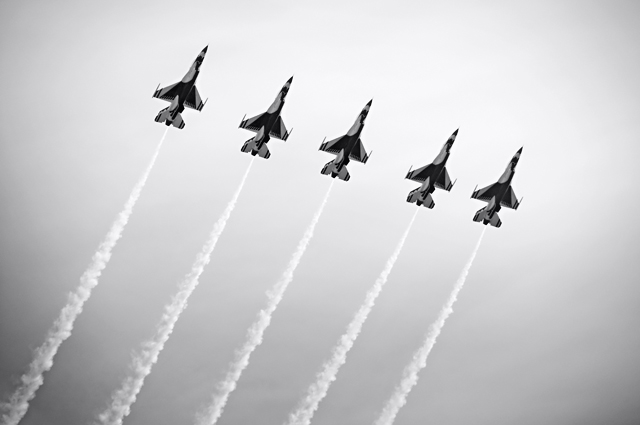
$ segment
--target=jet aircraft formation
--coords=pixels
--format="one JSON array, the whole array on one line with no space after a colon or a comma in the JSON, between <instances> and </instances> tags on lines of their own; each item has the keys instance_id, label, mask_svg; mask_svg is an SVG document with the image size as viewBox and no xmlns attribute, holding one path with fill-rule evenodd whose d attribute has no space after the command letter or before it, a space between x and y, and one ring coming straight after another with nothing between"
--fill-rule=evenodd
<instances>
[{"instance_id":1,"label":"jet aircraft formation","mask_svg":"<svg viewBox=\"0 0 640 425\"><path fill-rule=\"evenodd\" d=\"M206 103L202 99L195 85L208 45L198 55L189 70L180 82L160 89L159 85L152 97L170 102L170 106L160 111L154 121L181 129L186 126L181 114L186 107L201 111ZM266 159L272 155L266 145L272 137L286 142L291 133L286 127L281 116L282 109L293 80L292 76L284 85L267 111L248 119L243 118L239 127L254 132L255 136L245 142L241 148L243 152ZM318 149L337 156L322 168L321 173L348 182L351 176L347 169L348 163L352 160L366 164L371 155L367 153L360 137L372 103L370 99L345 135L329 141L323 141ZM452 182L445 166L459 131L458 128L448 139L432 163L414 170L410 168L405 178L422 184L408 194L407 202L431 209L436 205L432 196L436 188L450 192L457 181ZM522 146L508 164L506 169L496 183L473 192L471 198L487 202L487 206L476 212L472 220L500 228L502 223L498 213L503 206L516 210L523 201L517 199L511 184L522 150Z\"/></svg>"}]
</instances>

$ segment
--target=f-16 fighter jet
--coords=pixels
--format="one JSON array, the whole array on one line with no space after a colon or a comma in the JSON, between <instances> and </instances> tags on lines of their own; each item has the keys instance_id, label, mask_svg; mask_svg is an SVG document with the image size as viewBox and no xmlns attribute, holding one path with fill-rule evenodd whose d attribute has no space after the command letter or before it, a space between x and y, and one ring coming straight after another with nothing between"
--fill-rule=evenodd
<instances>
[{"instance_id":1,"label":"f-16 fighter jet","mask_svg":"<svg viewBox=\"0 0 640 425\"><path fill-rule=\"evenodd\" d=\"M514 192L511 186L511 182L513 178L518 161L522 152L522 148L520 148L509 163L501 177L499 178L498 182L479 190L474 190L471 198L488 202L487 206L476 212L473 220L477 222L483 222L484 225L490 224L495 227L500 227L502 223L498 214L502 206L516 210L519 206L522 200L518 201Z\"/></svg>"},{"instance_id":2,"label":"f-16 fighter jet","mask_svg":"<svg viewBox=\"0 0 640 425\"><path fill-rule=\"evenodd\" d=\"M450 191L456 182L452 183L445 166L450 154L450 150L458 134L458 130L456 130L445 143L440 152L433 163L412 171L411 168L405 178L414 181L422 183L422 186L410 192L407 198L407 202L415 203L419 206L423 205L431 210L435 204L431 195L437 188Z\"/></svg>"},{"instance_id":3,"label":"f-16 fighter jet","mask_svg":"<svg viewBox=\"0 0 640 425\"><path fill-rule=\"evenodd\" d=\"M371 99L360 113L355 122L346 135L340 137L330 141L321 143L319 150L335 154L336 158L325 165L320 173L327 175L331 174L332 179L336 177L347 182L350 178L350 175L346 167L350 160L354 160L362 163L366 163L370 156L365 149L360 138L361 133L372 102Z\"/></svg>"},{"instance_id":4,"label":"f-16 fighter jet","mask_svg":"<svg viewBox=\"0 0 640 425\"><path fill-rule=\"evenodd\" d=\"M272 155L266 146L271 137L286 141L290 134L287 130L280 115L293 78L292 76L285 84L280 91L272 104L265 113L259 115L248 119L243 119L238 128L244 128L257 134L254 137L245 142L240 151L252 154L253 156L258 155L263 158L267 159Z\"/></svg>"},{"instance_id":5,"label":"f-16 fighter jet","mask_svg":"<svg viewBox=\"0 0 640 425\"><path fill-rule=\"evenodd\" d=\"M196 80L199 74L200 68L206 54L208 45L199 54L187 73L180 82L161 89L157 88L153 95L154 98L158 98L166 101L171 102L170 106L160 111L154 120L157 122L163 122L168 126L172 125L180 129L184 128L185 124L180 113L184 112L185 106L196 110L201 111L207 101L203 103L195 85Z\"/></svg>"}]
</instances>

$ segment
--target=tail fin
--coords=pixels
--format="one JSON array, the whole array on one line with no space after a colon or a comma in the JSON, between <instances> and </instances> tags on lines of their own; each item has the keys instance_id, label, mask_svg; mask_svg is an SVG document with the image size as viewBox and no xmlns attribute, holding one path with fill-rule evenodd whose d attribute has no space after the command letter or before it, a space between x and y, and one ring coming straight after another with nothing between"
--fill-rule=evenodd
<instances>
[{"instance_id":1,"label":"tail fin","mask_svg":"<svg viewBox=\"0 0 640 425\"><path fill-rule=\"evenodd\" d=\"M241 151L246 153L250 153L255 156L256 154L264 159L268 159L271 155L271 154L267 147L266 143L263 144L256 153L256 147L255 138L251 138L245 142L241 150Z\"/></svg>"},{"instance_id":2,"label":"tail fin","mask_svg":"<svg viewBox=\"0 0 640 425\"><path fill-rule=\"evenodd\" d=\"M177 128L181 129L184 128L185 124L180 113L177 114L175 119L171 122L167 121L171 118L170 106L160 111L155 118L155 122L165 123L166 121L168 125L172 125Z\"/></svg>"},{"instance_id":3,"label":"tail fin","mask_svg":"<svg viewBox=\"0 0 640 425\"><path fill-rule=\"evenodd\" d=\"M407 202L415 203L419 206L424 206L427 208L431 209L435 206L435 202L434 202L431 194L429 194L423 199L421 199L420 194L420 188L417 188L409 193L407 198Z\"/></svg>"},{"instance_id":4,"label":"tail fin","mask_svg":"<svg viewBox=\"0 0 640 425\"><path fill-rule=\"evenodd\" d=\"M326 175L330 174L333 178L337 177L342 180L349 181L350 177L346 166L342 166L339 172L336 173L335 168L334 159L326 164L321 170L321 174Z\"/></svg>"},{"instance_id":5,"label":"tail fin","mask_svg":"<svg viewBox=\"0 0 640 425\"><path fill-rule=\"evenodd\" d=\"M478 211L477 211L472 221L479 222L484 222L484 225L489 224L494 227L498 228L501 227L502 223L497 212L493 213L490 219L487 220L486 214L487 207L485 207Z\"/></svg>"}]
</instances>

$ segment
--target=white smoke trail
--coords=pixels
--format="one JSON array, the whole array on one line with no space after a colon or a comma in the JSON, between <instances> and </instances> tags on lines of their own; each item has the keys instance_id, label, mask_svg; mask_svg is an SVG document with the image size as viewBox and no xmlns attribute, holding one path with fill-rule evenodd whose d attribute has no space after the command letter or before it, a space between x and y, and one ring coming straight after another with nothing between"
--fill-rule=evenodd
<instances>
[{"instance_id":1,"label":"white smoke trail","mask_svg":"<svg viewBox=\"0 0 640 425\"><path fill-rule=\"evenodd\" d=\"M218 240L223 231L230 216L235 206L253 163L253 158L231 200L226 207L222 215L215 224L213 229L197 257L190 272L186 275L179 285L179 289L167 306L152 338L142 343L141 351L135 354L130 365L131 374L122 383L121 387L112 394L112 399L108 408L97 417L97 424L121 425L123 420L130 412L131 405L135 402L138 394L144 384L144 380L157 360L160 353L173 331L174 327L182 312L186 308L188 299L199 283L199 278L209 261Z\"/></svg>"},{"instance_id":2,"label":"white smoke trail","mask_svg":"<svg viewBox=\"0 0 640 425\"><path fill-rule=\"evenodd\" d=\"M269 325L273 314L282 298L287 287L292 280L295 271L313 235L315 227L321 215L329 197L333 184L333 180L320 206L305 232L279 281L267 292L267 306L259 312L256 320L247 331L247 338L243 346L235 352L235 359L231 364L223 381L217 385L217 392L208 406L197 415L196 422L200 425L214 425L221 415L231 392L235 390L238 381L242 373L247 366L252 353L262 342L264 332Z\"/></svg>"},{"instance_id":3,"label":"white smoke trail","mask_svg":"<svg viewBox=\"0 0 640 425\"><path fill-rule=\"evenodd\" d=\"M340 368L346 361L346 356L360 333L361 329L385 283L402 249L419 209L416 210L399 242L380 275L366 295L365 300L348 326L346 331L341 337L338 343L334 348L330 360L324 363L321 371L317 375L317 379L309 388L306 396L301 402L295 412L289 415L288 425L309 425L314 414L319 404L326 395L330 385L335 379Z\"/></svg>"},{"instance_id":4,"label":"white smoke trail","mask_svg":"<svg viewBox=\"0 0 640 425\"><path fill-rule=\"evenodd\" d=\"M43 374L51 369L54 358L60 346L71 334L75 320L82 311L85 302L89 299L92 290L98 283L98 279L111 258L111 251L119 240L158 156L162 144L167 134L166 129L150 162L137 183L134 187L122 210L119 214L93 256L90 264L80 278L80 284L74 292L68 293L67 302L47 334L44 343L35 350L34 358L30 364L26 373L21 376L19 385L8 401L3 403L0 407L4 412L2 416L2 423L6 425L14 425L18 424L27 411L31 400L35 397L35 393L43 383L44 378Z\"/></svg>"},{"instance_id":5,"label":"white smoke trail","mask_svg":"<svg viewBox=\"0 0 640 425\"><path fill-rule=\"evenodd\" d=\"M441 310L435 322L430 326L423 345L415 352L411 361L404 369L402 379L384 408L374 425L392 425L400 408L406 404L407 397L413 387L417 384L419 372L426 366L427 359L429 354L436 342L437 338L441 332L446 320L453 311L452 307L456 300L458 295L464 284L469 271L475 258L486 230L485 227L468 261L464 267L447 301Z\"/></svg>"}]
</instances>

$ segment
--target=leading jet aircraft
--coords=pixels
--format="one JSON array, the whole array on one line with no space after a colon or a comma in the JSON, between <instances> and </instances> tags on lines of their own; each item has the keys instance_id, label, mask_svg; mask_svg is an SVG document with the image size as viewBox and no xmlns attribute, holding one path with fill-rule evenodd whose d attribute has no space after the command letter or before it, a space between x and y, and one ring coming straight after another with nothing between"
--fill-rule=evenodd
<instances>
[{"instance_id":1,"label":"leading jet aircraft","mask_svg":"<svg viewBox=\"0 0 640 425\"><path fill-rule=\"evenodd\" d=\"M336 158L325 165L321 171L322 174L327 175L331 174L332 178L338 177L340 180L348 181L350 176L346 166L352 159L362 163L366 163L370 156L366 151L360 137L367 116L372 103L371 99L361 112L355 122L346 135L340 137L330 141L321 143L319 150L335 154Z\"/></svg>"},{"instance_id":2,"label":"leading jet aircraft","mask_svg":"<svg viewBox=\"0 0 640 425\"><path fill-rule=\"evenodd\" d=\"M437 188L450 191L456 181L452 183L446 168L446 163L450 154L450 150L458 134L458 128L449 138L442 147L441 151L431 164L415 170L410 169L405 178L414 181L422 183L422 186L410 192L407 198L407 202L415 203L419 206L423 205L427 208L432 209L435 204L431 195Z\"/></svg>"},{"instance_id":3,"label":"leading jet aircraft","mask_svg":"<svg viewBox=\"0 0 640 425\"><path fill-rule=\"evenodd\" d=\"M487 206L476 212L473 220L476 222L483 222L484 225L490 224L495 227L499 228L502 223L498 215L502 206L517 210L522 200L518 201L511 185L511 182L515 173L515 169L523 149L520 148L509 163L501 177L499 178L498 182L479 190L475 190L471 196L472 199L478 199L488 203Z\"/></svg>"},{"instance_id":4,"label":"leading jet aircraft","mask_svg":"<svg viewBox=\"0 0 640 425\"><path fill-rule=\"evenodd\" d=\"M293 78L292 76L285 84L280 91L272 104L266 112L257 116L241 121L239 128L243 128L257 133L253 138L245 142L240 151L252 154L253 156L258 155L263 158L267 159L272 155L266 145L272 136L286 142L291 132L287 130L280 115Z\"/></svg>"},{"instance_id":5,"label":"leading jet aircraft","mask_svg":"<svg viewBox=\"0 0 640 425\"><path fill-rule=\"evenodd\" d=\"M163 122L168 126L172 125L180 129L184 128L185 124L180 113L184 112L185 106L196 110L201 111L207 101L202 102L201 98L195 85L196 80L199 74L200 68L208 48L208 45L200 52L187 73L180 82L161 89L157 88L152 97L171 102L170 106L160 111L154 120L157 122Z\"/></svg>"}]
</instances>

